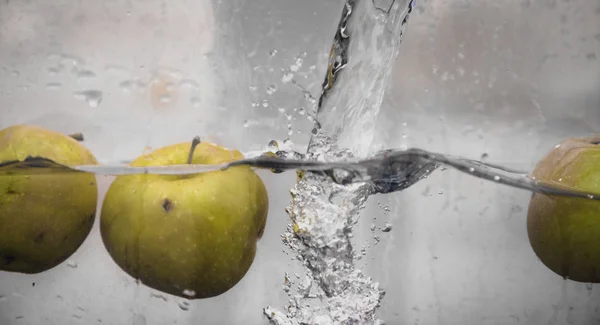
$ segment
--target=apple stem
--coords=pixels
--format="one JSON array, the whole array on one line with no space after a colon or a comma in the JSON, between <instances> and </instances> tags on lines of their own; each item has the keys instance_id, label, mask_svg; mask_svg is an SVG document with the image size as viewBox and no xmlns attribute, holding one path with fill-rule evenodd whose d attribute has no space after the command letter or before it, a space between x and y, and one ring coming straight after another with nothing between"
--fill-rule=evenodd
<instances>
[{"instance_id":1,"label":"apple stem","mask_svg":"<svg viewBox=\"0 0 600 325\"><path fill-rule=\"evenodd\" d=\"M85 140L84 139L83 134L80 132L77 133L71 134L68 136L80 142Z\"/></svg>"},{"instance_id":2,"label":"apple stem","mask_svg":"<svg viewBox=\"0 0 600 325\"><path fill-rule=\"evenodd\" d=\"M187 164L191 164L192 162L193 155L196 147L201 141L199 137L197 136L193 138L190 149L187 161Z\"/></svg>"}]
</instances>

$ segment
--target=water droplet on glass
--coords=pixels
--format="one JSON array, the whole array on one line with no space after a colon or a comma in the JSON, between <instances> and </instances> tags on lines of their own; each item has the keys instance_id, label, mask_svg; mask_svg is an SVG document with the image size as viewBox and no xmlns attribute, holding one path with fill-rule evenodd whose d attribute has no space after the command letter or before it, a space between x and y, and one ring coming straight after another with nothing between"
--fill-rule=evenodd
<instances>
[{"instance_id":1,"label":"water droplet on glass","mask_svg":"<svg viewBox=\"0 0 600 325\"><path fill-rule=\"evenodd\" d=\"M76 92L74 93L74 97L79 100L85 100L91 108L92 107L98 107L102 100L103 93L101 91L97 90L85 90L87 91Z\"/></svg>"},{"instance_id":2,"label":"water droplet on glass","mask_svg":"<svg viewBox=\"0 0 600 325\"><path fill-rule=\"evenodd\" d=\"M500 177L498 176L494 176L494 181L498 182L499 180L500 182Z\"/></svg>"},{"instance_id":3,"label":"water droplet on glass","mask_svg":"<svg viewBox=\"0 0 600 325\"><path fill-rule=\"evenodd\" d=\"M78 267L78 265L75 261L71 260L68 260L67 262L67 266L71 268L75 268L74 269Z\"/></svg>"},{"instance_id":4,"label":"water droplet on glass","mask_svg":"<svg viewBox=\"0 0 600 325\"><path fill-rule=\"evenodd\" d=\"M382 228L382 232L390 232L392 229L392 225L389 223L385 223L384 227Z\"/></svg>"},{"instance_id":5,"label":"water droplet on glass","mask_svg":"<svg viewBox=\"0 0 600 325\"><path fill-rule=\"evenodd\" d=\"M19 71L15 70L13 72L12 70L12 74L14 77L18 77L20 75Z\"/></svg>"},{"instance_id":6,"label":"water droplet on glass","mask_svg":"<svg viewBox=\"0 0 600 325\"><path fill-rule=\"evenodd\" d=\"M301 107L298 112L299 112L300 115L305 115L305 111L304 107Z\"/></svg>"},{"instance_id":7,"label":"water droplet on glass","mask_svg":"<svg viewBox=\"0 0 600 325\"><path fill-rule=\"evenodd\" d=\"M275 151L279 150L278 142L275 140L270 140L268 144L268 150L271 151Z\"/></svg>"},{"instance_id":8,"label":"water droplet on glass","mask_svg":"<svg viewBox=\"0 0 600 325\"><path fill-rule=\"evenodd\" d=\"M52 76L54 76L58 73L60 69L59 68L51 67L47 69L48 73Z\"/></svg>"},{"instance_id":9,"label":"water droplet on glass","mask_svg":"<svg viewBox=\"0 0 600 325\"><path fill-rule=\"evenodd\" d=\"M271 85L267 87L266 93L269 95L271 95L277 91L277 87L275 85Z\"/></svg>"},{"instance_id":10,"label":"water droplet on glass","mask_svg":"<svg viewBox=\"0 0 600 325\"><path fill-rule=\"evenodd\" d=\"M197 108L200 106L200 99L197 97L192 97L190 100L190 105L191 103L192 107Z\"/></svg>"},{"instance_id":11,"label":"water droplet on glass","mask_svg":"<svg viewBox=\"0 0 600 325\"><path fill-rule=\"evenodd\" d=\"M561 144L557 144L555 147L555 149L557 149L561 147Z\"/></svg>"},{"instance_id":12,"label":"water droplet on glass","mask_svg":"<svg viewBox=\"0 0 600 325\"><path fill-rule=\"evenodd\" d=\"M184 311L188 311L190 307L189 302L185 301L182 301L178 303L179 308Z\"/></svg>"},{"instance_id":13,"label":"water droplet on glass","mask_svg":"<svg viewBox=\"0 0 600 325\"><path fill-rule=\"evenodd\" d=\"M284 74L281 80L283 84L289 83L293 78L294 74L291 72L289 71L285 73Z\"/></svg>"},{"instance_id":14,"label":"water droplet on glass","mask_svg":"<svg viewBox=\"0 0 600 325\"><path fill-rule=\"evenodd\" d=\"M487 159L489 156L487 153L484 153L482 154L480 159L483 160Z\"/></svg>"},{"instance_id":15,"label":"water droplet on glass","mask_svg":"<svg viewBox=\"0 0 600 325\"><path fill-rule=\"evenodd\" d=\"M587 195L588 199L594 199L595 198L594 195L589 194Z\"/></svg>"},{"instance_id":16,"label":"water droplet on glass","mask_svg":"<svg viewBox=\"0 0 600 325\"><path fill-rule=\"evenodd\" d=\"M374 231L376 227L375 224L371 224L370 229L372 231Z\"/></svg>"},{"instance_id":17,"label":"water droplet on glass","mask_svg":"<svg viewBox=\"0 0 600 325\"><path fill-rule=\"evenodd\" d=\"M269 55L272 56L274 56L279 52L275 49L274 49L270 51Z\"/></svg>"},{"instance_id":18,"label":"water droplet on glass","mask_svg":"<svg viewBox=\"0 0 600 325\"><path fill-rule=\"evenodd\" d=\"M127 80L122 82L119 84L120 89L124 92L129 92L131 89L133 84L131 80Z\"/></svg>"},{"instance_id":19,"label":"water droplet on glass","mask_svg":"<svg viewBox=\"0 0 600 325\"><path fill-rule=\"evenodd\" d=\"M166 302L167 301L168 301L167 297L165 295L158 293L151 293L151 297L157 298L162 300Z\"/></svg>"},{"instance_id":20,"label":"water droplet on glass","mask_svg":"<svg viewBox=\"0 0 600 325\"><path fill-rule=\"evenodd\" d=\"M77 78L81 80L84 79L93 78L96 76L95 73L89 70L79 70L81 71L77 71L76 74Z\"/></svg>"},{"instance_id":21,"label":"water droplet on glass","mask_svg":"<svg viewBox=\"0 0 600 325\"><path fill-rule=\"evenodd\" d=\"M284 109L286 108L281 107L277 109L279 110L278 111L283 114L284 114L286 110Z\"/></svg>"},{"instance_id":22,"label":"water droplet on glass","mask_svg":"<svg viewBox=\"0 0 600 325\"><path fill-rule=\"evenodd\" d=\"M592 291L593 289L593 283L587 283L586 285L586 289L589 291Z\"/></svg>"},{"instance_id":23,"label":"water droplet on glass","mask_svg":"<svg viewBox=\"0 0 600 325\"><path fill-rule=\"evenodd\" d=\"M265 108L269 106L269 104L267 100L263 100L262 103L262 107L266 107Z\"/></svg>"},{"instance_id":24,"label":"water droplet on glass","mask_svg":"<svg viewBox=\"0 0 600 325\"><path fill-rule=\"evenodd\" d=\"M72 313L72 317L77 319L81 319L83 317L81 315L73 314Z\"/></svg>"},{"instance_id":25,"label":"water droplet on glass","mask_svg":"<svg viewBox=\"0 0 600 325\"><path fill-rule=\"evenodd\" d=\"M444 191L443 190L439 190L438 194L441 195L445 194L444 193Z\"/></svg>"},{"instance_id":26,"label":"water droplet on glass","mask_svg":"<svg viewBox=\"0 0 600 325\"><path fill-rule=\"evenodd\" d=\"M131 14L130 10L129 12L128 10L126 13L127 16L130 16Z\"/></svg>"},{"instance_id":27,"label":"water droplet on glass","mask_svg":"<svg viewBox=\"0 0 600 325\"><path fill-rule=\"evenodd\" d=\"M259 124L258 121L259 120L253 119L246 119L248 120L244 120L243 126L246 128L254 126Z\"/></svg>"},{"instance_id":28,"label":"water droplet on glass","mask_svg":"<svg viewBox=\"0 0 600 325\"><path fill-rule=\"evenodd\" d=\"M167 95L161 95L159 99L161 103L167 103L171 101L171 96Z\"/></svg>"},{"instance_id":29,"label":"water droplet on glass","mask_svg":"<svg viewBox=\"0 0 600 325\"><path fill-rule=\"evenodd\" d=\"M558 182L562 182L563 180L563 178L559 178L558 181Z\"/></svg>"},{"instance_id":30,"label":"water droplet on glass","mask_svg":"<svg viewBox=\"0 0 600 325\"><path fill-rule=\"evenodd\" d=\"M146 325L147 322L145 316L140 314L135 314L133 318L133 325Z\"/></svg>"},{"instance_id":31,"label":"water droplet on glass","mask_svg":"<svg viewBox=\"0 0 600 325\"><path fill-rule=\"evenodd\" d=\"M379 236L375 236L373 237L375 241L375 244L378 244L380 241L380 237Z\"/></svg>"},{"instance_id":32,"label":"water droplet on glass","mask_svg":"<svg viewBox=\"0 0 600 325\"><path fill-rule=\"evenodd\" d=\"M46 84L46 89L50 90L54 90L59 89L62 85L61 83L55 82L51 82Z\"/></svg>"},{"instance_id":33,"label":"water droplet on glass","mask_svg":"<svg viewBox=\"0 0 600 325\"><path fill-rule=\"evenodd\" d=\"M0 295L0 302L3 302L7 300L7 297L4 295Z\"/></svg>"},{"instance_id":34,"label":"water droplet on glass","mask_svg":"<svg viewBox=\"0 0 600 325\"><path fill-rule=\"evenodd\" d=\"M195 89L199 89L200 87L198 83L191 79L184 79L179 82L179 86L183 88Z\"/></svg>"}]
</instances>

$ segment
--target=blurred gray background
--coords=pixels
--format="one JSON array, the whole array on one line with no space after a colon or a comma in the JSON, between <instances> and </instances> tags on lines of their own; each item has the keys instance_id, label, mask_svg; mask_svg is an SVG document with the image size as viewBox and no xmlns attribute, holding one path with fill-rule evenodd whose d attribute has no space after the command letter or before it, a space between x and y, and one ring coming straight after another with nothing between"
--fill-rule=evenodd
<instances>
[{"instance_id":1,"label":"blurred gray background","mask_svg":"<svg viewBox=\"0 0 600 325\"><path fill-rule=\"evenodd\" d=\"M314 106L301 89L317 96L343 1L242 0L58 1L1 1L0 6L0 127L29 122L66 133L83 132L88 146L102 163L134 158L147 150L198 136L245 151L262 150L269 140L290 138L292 144L301 149L309 139L311 123L305 114ZM600 1L509 0L503 1L449 0L420 0L410 19L377 124L374 149L416 147L491 161L527 170L562 138L600 131ZM403 192L371 197L356 229L356 248L367 247L367 254L358 264L387 291L378 316L390 324L600 324L600 288L564 280L541 265L528 244L525 220L530 193L481 180L451 170L441 171ZM290 204L288 192L295 180L293 173L274 175L260 171L269 191L271 205L268 225L251 270L237 286L219 297L190 303L189 310L181 309L182 300L139 286L113 263L102 245L97 226L70 261L38 276L0 273L0 325L36 324L267 324L261 309L269 305L282 309L287 299L282 286L285 273L301 272L300 266L285 250L279 238L289 220L283 209ZM111 179L99 176L101 191L99 206ZM391 222L393 230L384 234L379 227Z\"/></svg>"}]
</instances>

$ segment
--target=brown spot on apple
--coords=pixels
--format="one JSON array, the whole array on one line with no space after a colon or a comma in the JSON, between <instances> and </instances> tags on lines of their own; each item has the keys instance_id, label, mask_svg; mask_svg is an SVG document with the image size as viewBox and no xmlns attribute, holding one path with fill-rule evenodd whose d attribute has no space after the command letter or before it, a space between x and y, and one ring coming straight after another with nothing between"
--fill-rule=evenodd
<instances>
[{"instance_id":1,"label":"brown spot on apple","mask_svg":"<svg viewBox=\"0 0 600 325\"><path fill-rule=\"evenodd\" d=\"M165 211L165 212L169 212L172 208L172 202L167 198L165 198L163 202L162 206Z\"/></svg>"}]
</instances>

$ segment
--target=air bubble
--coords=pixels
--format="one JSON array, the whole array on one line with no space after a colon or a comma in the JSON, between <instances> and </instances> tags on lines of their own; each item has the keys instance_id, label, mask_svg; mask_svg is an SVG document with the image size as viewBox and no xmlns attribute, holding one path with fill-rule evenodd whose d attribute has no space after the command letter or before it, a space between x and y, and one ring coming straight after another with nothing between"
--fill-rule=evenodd
<instances>
[{"instance_id":1,"label":"air bubble","mask_svg":"<svg viewBox=\"0 0 600 325\"><path fill-rule=\"evenodd\" d=\"M382 232L390 232L392 229L392 225L389 223L385 223L384 227L382 228Z\"/></svg>"},{"instance_id":2,"label":"air bubble","mask_svg":"<svg viewBox=\"0 0 600 325\"><path fill-rule=\"evenodd\" d=\"M277 90L277 86L273 85L271 85L267 87L266 92L269 96L270 95L274 94Z\"/></svg>"},{"instance_id":3,"label":"air bubble","mask_svg":"<svg viewBox=\"0 0 600 325\"><path fill-rule=\"evenodd\" d=\"M186 288L183 292L184 295L190 298L192 298L196 296L196 292L193 290L187 289Z\"/></svg>"}]
</instances>

